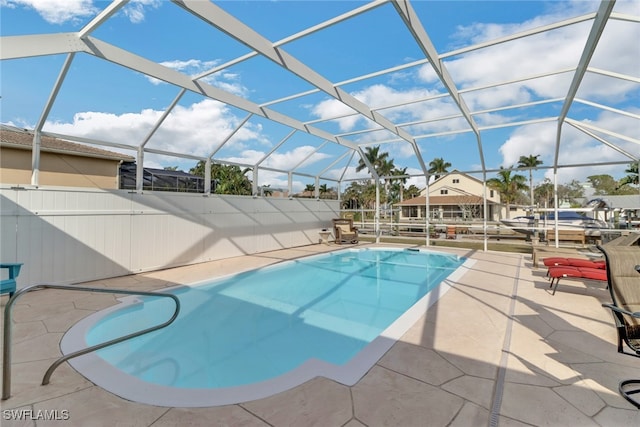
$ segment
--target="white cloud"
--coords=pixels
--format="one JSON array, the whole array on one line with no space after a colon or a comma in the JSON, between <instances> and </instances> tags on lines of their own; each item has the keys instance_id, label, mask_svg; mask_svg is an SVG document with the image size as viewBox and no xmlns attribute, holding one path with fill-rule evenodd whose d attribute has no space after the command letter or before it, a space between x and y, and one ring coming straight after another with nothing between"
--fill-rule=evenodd
<instances>
[{"instance_id":1,"label":"white cloud","mask_svg":"<svg viewBox=\"0 0 640 427\"><path fill-rule=\"evenodd\" d=\"M400 90L381 84L376 84L351 94L357 99L375 109L389 105L399 104L430 96L435 92L422 88L411 88ZM395 122L406 122L427 119L457 112L454 106L446 100L436 100L430 102L428 108L419 103L412 104L380 110L380 114ZM334 98L319 103L312 108L312 114L321 119L327 119L355 112L349 107ZM379 127L372 122L360 115L353 115L341 118L335 120L342 132L351 131L359 127L372 128ZM372 134L364 137L368 139L359 142L370 142L376 140L376 135Z\"/></svg>"},{"instance_id":2,"label":"white cloud","mask_svg":"<svg viewBox=\"0 0 640 427\"><path fill-rule=\"evenodd\" d=\"M145 8L158 8L162 4L161 0L132 0L123 8L123 12L129 19L133 23L142 23L145 19Z\"/></svg>"},{"instance_id":3,"label":"white cloud","mask_svg":"<svg viewBox=\"0 0 640 427\"><path fill-rule=\"evenodd\" d=\"M51 24L80 23L86 18L90 18L94 16L99 12L100 8L96 7L93 0L2 0L2 6L11 8L20 7L24 7L33 9L46 21ZM162 4L162 0L131 0L123 9L124 15L133 23L139 23L144 21L145 15L145 10L149 8L158 8ZM106 5L105 1L102 5Z\"/></svg>"},{"instance_id":4,"label":"white cloud","mask_svg":"<svg viewBox=\"0 0 640 427\"><path fill-rule=\"evenodd\" d=\"M4 0L2 6L5 7L24 7L33 9L46 21L52 24L62 24L66 22L78 22L82 18L90 17L96 14L97 10L93 5L92 0Z\"/></svg>"},{"instance_id":5,"label":"white cloud","mask_svg":"<svg viewBox=\"0 0 640 427\"><path fill-rule=\"evenodd\" d=\"M204 100L186 107L177 105L146 146L163 150L206 157L239 125L240 119L232 115L226 105L212 100ZM55 122L47 122L43 130L59 133L137 146L141 143L162 115L163 111L145 109L138 113L127 113L119 115L100 112L78 112L70 123ZM265 144L269 141L262 133L261 127L247 123L226 143L225 148L240 150L245 148L245 144L249 141Z\"/></svg>"},{"instance_id":6,"label":"white cloud","mask_svg":"<svg viewBox=\"0 0 640 427\"><path fill-rule=\"evenodd\" d=\"M240 75L224 70L220 71L202 78L199 80L211 85L231 93L240 96L246 96L249 90L240 83ZM162 62L159 64L188 75L194 77L210 70L220 63L218 60L210 61L204 61L196 59L188 60L174 60ZM163 84L164 82L148 75L143 75L151 84L158 85Z\"/></svg>"},{"instance_id":7,"label":"white cloud","mask_svg":"<svg viewBox=\"0 0 640 427\"><path fill-rule=\"evenodd\" d=\"M556 142L557 126L556 122L550 122L520 127L513 132L509 138L499 149L503 157L502 166L508 167L517 164L520 156L539 155L544 167L554 165ZM569 125L565 125L562 130L558 161L559 165L601 163L631 160L611 148ZM595 121L587 123L595 127L640 139L640 129L633 119L605 111L599 115ZM616 165L598 167L597 173L591 168L558 168L558 179L560 183L567 183L574 179L584 181L586 177L595 174L609 174L617 178L623 175L624 166ZM601 137L631 154L640 157L640 146L635 143L616 139L601 133ZM553 170L546 170L543 176L553 180Z\"/></svg>"}]
</instances>

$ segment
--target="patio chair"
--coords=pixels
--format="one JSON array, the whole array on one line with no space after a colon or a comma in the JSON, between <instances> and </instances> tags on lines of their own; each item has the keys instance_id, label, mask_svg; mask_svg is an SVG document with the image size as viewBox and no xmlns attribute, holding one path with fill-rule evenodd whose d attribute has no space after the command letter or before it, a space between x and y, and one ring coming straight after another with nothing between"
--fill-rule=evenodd
<instances>
[{"instance_id":1,"label":"patio chair","mask_svg":"<svg viewBox=\"0 0 640 427\"><path fill-rule=\"evenodd\" d=\"M607 277L612 303L602 305L612 310L618 335L617 351L624 354L623 342L640 357L640 273L636 270L640 269L640 246L613 246L605 245L597 247L605 254Z\"/></svg>"},{"instance_id":2,"label":"patio chair","mask_svg":"<svg viewBox=\"0 0 640 427\"><path fill-rule=\"evenodd\" d=\"M353 244L358 243L358 232L357 228L353 224L353 220L349 218L341 218L337 219L333 219L334 232L335 236L335 244L341 244L344 242Z\"/></svg>"},{"instance_id":3,"label":"patio chair","mask_svg":"<svg viewBox=\"0 0 640 427\"><path fill-rule=\"evenodd\" d=\"M8 278L0 280L0 294L8 293L10 298L12 297L16 290L17 285L16 280L20 272L21 266L24 264L20 263L0 263L0 269L8 269Z\"/></svg>"},{"instance_id":4,"label":"patio chair","mask_svg":"<svg viewBox=\"0 0 640 427\"><path fill-rule=\"evenodd\" d=\"M629 348L635 352L635 356L640 356L640 246L608 246L598 248L604 253L607 264L609 287L612 300L611 304L602 305L611 309L615 322L618 335L618 353L624 353L622 342L626 343ZM619 393L628 401L640 410L640 402L632 396L640 394L640 379L626 379L619 382Z\"/></svg>"},{"instance_id":5,"label":"patio chair","mask_svg":"<svg viewBox=\"0 0 640 427\"><path fill-rule=\"evenodd\" d=\"M446 239L456 239L456 227L454 226L447 226L446 233Z\"/></svg>"}]
</instances>

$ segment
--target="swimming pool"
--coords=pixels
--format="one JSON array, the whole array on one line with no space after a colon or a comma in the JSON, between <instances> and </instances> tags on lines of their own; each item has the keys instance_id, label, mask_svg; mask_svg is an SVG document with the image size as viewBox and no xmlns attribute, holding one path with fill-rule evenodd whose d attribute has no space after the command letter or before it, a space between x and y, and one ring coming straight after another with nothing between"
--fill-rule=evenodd
<instances>
[{"instance_id":1,"label":"swimming pool","mask_svg":"<svg viewBox=\"0 0 640 427\"><path fill-rule=\"evenodd\" d=\"M242 402L268 396L291 388L319 375L350 385L358 381L394 343L449 287L447 283L468 268L470 261L453 255L422 250L369 248L365 249L350 249L298 259L204 283L168 289L181 299L181 312L176 322L164 329L69 361L77 370L99 386L130 400L162 406L210 406ZM90 316L77 324L63 338L61 348L66 353L160 323L172 316L173 304L165 299L126 297L118 305Z\"/></svg>"}]
</instances>

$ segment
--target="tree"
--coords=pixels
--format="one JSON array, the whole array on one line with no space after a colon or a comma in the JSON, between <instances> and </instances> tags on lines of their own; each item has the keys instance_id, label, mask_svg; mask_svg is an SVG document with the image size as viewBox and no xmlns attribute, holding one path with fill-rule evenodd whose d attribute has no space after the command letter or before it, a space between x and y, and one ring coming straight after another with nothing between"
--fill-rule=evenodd
<instances>
[{"instance_id":1,"label":"tree","mask_svg":"<svg viewBox=\"0 0 640 427\"><path fill-rule=\"evenodd\" d=\"M410 199L411 198L417 197L420 195L421 191L419 188L412 184L405 190L405 193L406 197Z\"/></svg>"},{"instance_id":2,"label":"tree","mask_svg":"<svg viewBox=\"0 0 640 427\"><path fill-rule=\"evenodd\" d=\"M618 184L612 176L605 174L598 175L592 175L587 177L587 179L591 184L595 191L593 195L608 195L615 194Z\"/></svg>"},{"instance_id":3,"label":"tree","mask_svg":"<svg viewBox=\"0 0 640 427\"><path fill-rule=\"evenodd\" d=\"M572 207L579 207L581 204L579 200L583 198L585 193L583 185L578 181L574 179L570 183L565 185L561 184L558 185L558 200L563 201L569 202Z\"/></svg>"},{"instance_id":4,"label":"tree","mask_svg":"<svg viewBox=\"0 0 640 427\"><path fill-rule=\"evenodd\" d=\"M528 156L520 156L518 163L518 168L522 169L527 168L529 172L529 177L530 199L530 204L533 208L534 202L534 191L532 173L533 169L542 164L544 162L537 158L541 155L530 155Z\"/></svg>"},{"instance_id":5,"label":"tree","mask_svg":"<svg viewBox=\"0 0 640 427\"><path fill-rule=\"evenodd\" d=\"M204 177L205 175L205 162L206 161L200 160L194 167L189 170L189 173L193 175Z\"/></svg>"},{"instance_id":6,"label":"tree","mask_svg":"<svg viewBox=\"0 0 640 427\"><path fill-rule=\"evenodd\" d=\"M381 168L387 168L389 164L387 164L389 153L387 152L380 153L380 146L373 147L365 147L365 157L373 167L375 171L378 176L383 175ZM363 158L360 158L358 164L356 168L356 172L359 172L368 167ZM391 159L391 167L389 170L393 169L393 162Z\"/></svg>"},{"instance_id":7,"label":"tree","mask_svg":"<svg viewBox=\"0 0 640 427\"><path fill-rule=\"evenodd\" d=\"M443 158L434 158L429 164L428 174L434 175L434 179L438 179L444 174L448 173L448 168L452 166L450 162L445 162Z\"/></svg>"},{"instance_id":8,"label":"tree","mask_svg":"<svg viewBox=\"0 0 640 427\"><path fill-rule=\"evenodd\" d=\"M510 218L510 205L516 201L521 195L523 190L528 190L528 186L526 184L526 177L518 174L512 174L511 170L501 167L498 173L498 178L492 178L487 181L487 185L500 193L501 199L506 205L506 219Z\"/></svg>"},{"instance_id":9,"label":"tree","mask_svg":"<svg viewBox=\"0 0 640 427\"><path fill-rule=\"evenodd\" d=\"M362 196L363 184L356 182L352 182L350 186L346 188L343 194L342 199L342 207L346 209L359 209L362 205Z\"/></svg>"},{"instance_id":10,"label":"tree","mask_svg":"<svg viewBox=\"0 0 640 427\"><path fill-rule=\"evenodd\" d=\"M344 209L361 209L359 208L372 209L375 207L375 200L376 186L367 180L363 181L357 182L352 182L350 186L344 191L342 198L342 204Z\"/></svg>"},{"instance_id":11,"label":"tree","mask_svg":"<svg viewBox=\"0 0 640 427\"><path fill-rule=\"evenodd\" d=\"M543 182L535 187L534 192L534 199L537 205L547 208L548 207L554 207L554 186L552 182L546 177Z\"/></svg>"},{"instance_id":12,"label":"tree","mask_svg":"<svg viewBox=\"0 0 640 427\"><path fill-rule=\"evenodd\" d=\"M236 165L228 165L212 164L212 179L214 179L216 183L215 194L222 194L245 195L252 195L252 183L246 175L247 173L251 171L251 168L240 169L240 167Z\"/></svg>"},{"instance_id":13,"label":"tree","mask_svg":"<svg viewBox=\"0 0 640 427\"><path fill-rule=\"evenodd\" d=\"M620 180L620 187L628 185L640 185L639 179L640 181L639 174L639 162L632 162L625 171L628 175Z\"/></svg>"},{"instance_id":14,"label":"tree","mask_svg":"<svg viewBox=\"0 0 640 427\"><path fill-rule=\"evenodd\" d=\"M313 184L307 184L303 192L303 197L307 197L311 198L314 197L315 193L315 185Z\"/></svg>"},{"instance_id":15,"label":"tree","mask_svg":"<svg viewBox=\"0 0 640 427\"><path fill-rule=\"evenodd\" d=\"M396 168L391 172L392 177L391 180L392 181L391 185L393 194L398 194L398 198L401 203L403 201L404 191L404 186L407 181L406 172L407 174L407 166L402 169ZM394 198L392 195L392 202L396 200Z\"/></svg>"},{"instance_id":16,"label":"tree","mask_svg":"<svg viewBox=\"0 0 640 427\"><path fill-rule=\"evenodd\" d=\"M325 199L331 199L335 198L335 189L333 188L328 188L327 184L323 184L319 186L319 192L320 198Z\"/></svg>"}]
</instances>

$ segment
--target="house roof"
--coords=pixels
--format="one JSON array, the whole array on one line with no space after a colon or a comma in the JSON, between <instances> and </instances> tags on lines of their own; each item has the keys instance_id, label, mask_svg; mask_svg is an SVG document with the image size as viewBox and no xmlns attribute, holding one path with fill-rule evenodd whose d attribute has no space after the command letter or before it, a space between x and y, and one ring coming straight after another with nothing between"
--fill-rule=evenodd
<instances>
[{"instance_id":1,"label":"house roof","mask_svg":"<svg viewBox=\"0 0 640 427\"><path fill-rule=\"evenodd\" d=\"M90 146L72 142L49 136L41 135L41 150L45 152L52 152L77 156L98 158L114 160L135 161L134 157L120 153L113 152ZM2 125L0 128L0 146L20 149L31 150L33 143L33 132Z\"/></svg>"},{"instance_id":2,"label":"house roof","mask_svg":"<svg viewBox=\"0 0 640 427\"><path fill-rule=\"evenodd\" d=\"M459 171L455 169L452 171L448 172L441 175L437 179L430 183L430 186L432 186L440 181L453 175L459 175L464 177L467 179L480 183L483 181L471 175Z\"/></svg>"},{"instance_id":3,"label":"house roof","mask_svg":"<svg viewBox=\"0 0 640 427\"><path fill-rule=\"evenodd\" d=\"M634 194L632 195L612 195L600 196L599 198L606 202L608 207L614 209L618 208L621 209L640 209L640 194Z\"/></svg>"},{"instance_id":4,"label":"house roof","mask_svg":"<svg viewBox=\"0 0 640 427\"><path fill-rule=\"evenodd\" d=\"M450 205L473 204L483 204L483 198L478 196L468 195L452 195L450 196L431 196L429 199L431 205ZM424 206L426 203L426 198L423 196L419 196L396 204L396 206L417 206L415 205ZM488 203L495 204L494 202L487 200Z\"/></svg>"}]
</instances>

